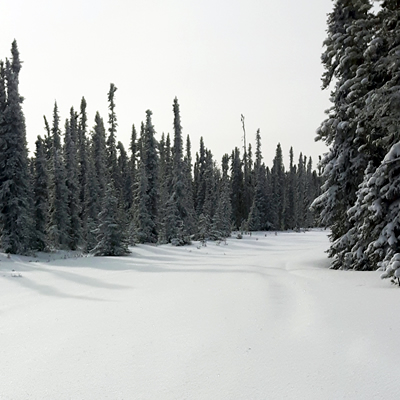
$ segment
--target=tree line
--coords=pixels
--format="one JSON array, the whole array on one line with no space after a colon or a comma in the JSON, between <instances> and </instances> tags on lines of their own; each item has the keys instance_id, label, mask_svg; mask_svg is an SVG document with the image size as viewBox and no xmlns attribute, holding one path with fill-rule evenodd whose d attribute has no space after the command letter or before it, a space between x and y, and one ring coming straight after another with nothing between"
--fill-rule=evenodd
<instances>
[{"instance_id":1,"label":"tree line","mask_svg":"<svg viewBox=\"0 0 400 400\"><path fill-rule=\"evenodd\" d=\"M59 249L81 250L98 255L122 255L128 253L128 245L136 243L170 243L183 246L193 240L220 240L229 236L232 230L278 230L308 228L315 226L315 217L308 207L319 193L321 174L313 169L312 160L300 154L297 164L291 148L289 170L285 170L281 145L277 146L272 168L268 168L263 161L260 130L256 134L255 155L250 144L223 156L220 167L201 137L198 153L193 161L189 134L184 141L182 130L179 104L176 97L172 104L173 136L163 134L157 141L151 110L147 110L139 131L133 124L128 152L121 142L117 141L116 86L111 83L108 95L108 123L96 112L93 129L89 130L86 100L82 98L78 112L72 107L63 125L56 102L51 119L44 118L45 134L37 137L34 157L28 158L25 123L18 86L21 65L16 41L11 48L12 58L0 63L0 247L7 253L25 254L34 251L51 251Z\"/></svg>"},{"instance_id":2,"label":"tree line","mask_svg":"<svg viewBox=\"0 0 400 400\"><path fill-rule=\"evenodd\" d=\"M323 88L331 87L331 106L326 120L320 126L317 138L330 146L329 151L322 161L325 181L321 194L312 207L320 212L322 224L332 227L330 253L333 268L364 270L374 270L380 267L386 271L382 277L391 277L399 266L400 240L400 84L400 0L380 1L378 8L373 9L371 0L335 0L333 11L328 16L327 38L324 43L325 50L321 58L325 69L323 77Z\"/></svg>"}]
</instances>

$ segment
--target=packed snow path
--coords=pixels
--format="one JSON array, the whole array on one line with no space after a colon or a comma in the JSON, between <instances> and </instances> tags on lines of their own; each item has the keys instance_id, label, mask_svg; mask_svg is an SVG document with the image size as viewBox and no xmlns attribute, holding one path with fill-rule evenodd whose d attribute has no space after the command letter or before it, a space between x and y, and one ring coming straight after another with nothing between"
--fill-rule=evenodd
<instances>
[{"instance_id":1,"label":"packed snow path","mask_svg":"<svg viewBox=\"0 0 400 400\"><path fill-rule=\"evenodd\" d=\"M314 231L306 233L253 234L240 240L233 238L225 244L210 243L205 247L192 246L182 247L141 245L133 248L131 256L120 258L76 258L53 260L2 256L0 264L0 400L39 399L150 399L259 400L272 399L398 399L397 379L400 368L399 334L400 330L400 289L380 280L378 272L362 273L329 270L325 251L328 246L327 233ZM17 278L11 275L12 269L22 275Z\"/></svg>"}]
</instances>

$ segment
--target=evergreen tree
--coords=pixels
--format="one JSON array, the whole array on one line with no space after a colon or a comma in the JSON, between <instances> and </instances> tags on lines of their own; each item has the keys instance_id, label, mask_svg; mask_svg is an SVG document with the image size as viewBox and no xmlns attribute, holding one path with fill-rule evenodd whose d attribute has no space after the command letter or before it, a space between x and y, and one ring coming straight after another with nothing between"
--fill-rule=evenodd
<instances>
[{"instance_id":1,"label":"evergreen tree","mask_svg":"<svg viewBox=\"0 0 400 400\"><path fill-rule=\"evenodd\" d=\"M158 237L158 215L159 193L158 170L159 166L157 149L158 145L155 139L155 131L151 119L152 111L146 110L146 123L141 131L140 146L140 167L139 169L137 189L134 195L136 204L134 209L133 226L131 230L135 238L141 242L157 243Z\"/></svg>"},{"instance_id":2,"label":"evergreen tree","mask_svg":"<svg viewBox=\"0 0 400 400\"><path fill-rule=\"evenodd\" d=\"M131 139L129 149L131 153L130 160L129 158L128 165L129 171L127 181L128 192L127 193L127 205L126 203L127 210L131 210L133 201L133 194L135 187L136 178L137 170L137 135L136 130L134 125L132 125Z\"/></svg>"},{"instance_id":3,"label":"evergreen tree","mask_svg":"<svg viewBox=\"0 0 400 400\"><path fill-rule=\"evenodd\" d=\"M142 159L140 160L138 174L138 180L137 187L134 193L134 205L132 225L130 230L134 242L141 243L151 242L155 240L153 234L155 230L155 222L149 211L149 205L148 182L145 165Z\"/></svg>"},{"instance_id":4,"label":"evergreen tree","mask_svg":"<svg viewBox=\"0 0 400 400\"><path fill-rule=\"evenodd\" d=\"M104 124L103 120L97 111L95 118L95 125L93 130L92 139L92 150L91 148L93 162L94 172L96 179L95 190L96 188L96 202L97 214L100 213L104 196L107 183L107 164L106 141L106 136Z\"/></svg>"},{"instance_id":5,"label":"evergreen tree","mask_svg":"<svg viewBox=\"0 0 400 400\"><path fill-rule=\"evenodd\" d=\"M145 139L143 144L144 154L143 158L148 185L147 191L148 199L148 210L152 221L153 221L151 234L149 238L149 242L157 242L158 234L157 230L158 214L158 187L159 189L158 180L158 162L157 143L155 137L155 130L151 118L152 112L148 109L146 112Z\"/></svg>"},{"instance_id":6,"label":"evergreen tree","mask_svg":"<svg viewBox=\"0 0 400 400\"><path fill-rule=\"evenodd\" d=\"M205 199L205 180L204 180L206 157L206 149L204 145L203 136L200 139L200 146L199 153L196 153L196 160L194 168L194 204L196 212L198 216L202 213L203 208Z\"/></svg>"},{"instance_id":7,"label":"evergreen tree","mask_svg":"<svg viewBox=\"0 0 400 400\"><path fill-rule=\"evenodd\" d=\"M88 212L87 208L92 194L89 189L88 175L89 163L89 154L87 132L87 119L86 108L87 106L85 98L82 98L80 108L80 115L78 127L78 134L76 147L77 147L78 175L79 195L79 202L80 208L79 219L81 220L82 228L82 234L84 243L87 247L88 225Z\"/></svg>"},{"instance_id":8,"label":"evergreen tree","mask_svg":"<svg viewBox=\"0 0 400 400\"><path fill-rule=\"evenodd\" d=\"M97 242L97 236L96 231L98 226L99 214L99 204L100 202L98 196L99 191L99 187L98 176L96 176L95 167L95 161L93 155L93 148L88 147L89 152L87 160L87 183L86 187L88 195L85 198L86 229L86 233L85 240L86 251L89 252L96 246Z\"/></svg>"},{"instance_id":9,"label":"evergreen tree","mask_svg":"<svg viewBox=\"0 0 400 400\"><path fill-rule=\"evenodd\" d=\"M204 217L204 221L208 221L206 225L204 225L205 232L208 238L212 240L220 239L220 235L212 229L216 226L213 225L216 209L218 202L218 189L217 191L218 174L216 170L215 165L211 151L207 149L206 153L205 168L204 180L205 184L205 198L202 213Z\"/></svg>"},{"instance_id":10,"label":"evergreen tree","mask_svg":"<svg viewBox=\"0 0 400 400\"><path fill-rule=\"evenodd\" d=\"M244 189L243 184L243 175L242 162L240 158L240 150L236 147L232 153L231 162L231 196L232 214L233 224L236 229L238 229L241 227L242 223L246 217L244 212L243 199L243 193Z\"/></svg>"},{"instance_id":11,"label":"evergreen tree","mask_svg":"<svg viewBox=\"0 0 400 400\"><path fill-rule=\"evenodd\" d=\"M47 228L48 241L50 249L68 248L69 241L69 237L68 233L70 229L67 207L68 195L66 184L66 175L64 162L61 145L58 108L57 103L55 103L53 112L52 139L52 145L50 166L49 173L49 224Z\"/></svg>"},{"instance_id":12,"label":"evergreen tree","mask_svg":"<svg viewBox=\"0 0 400 400\"><path fill-rule=\"evenodd\" d=\"M289 170L286 177L286 200L285 217L285 227L291 230L296 228L297 223L296 219L297 213L297 205L298 207L296 192L296 167L294 164L294 156L293 149L291 146L289 156L290 161L289 166Z\"/></svg>"},{"instance_id":13,"label":"evergreen tree","mask_svg":"<svg viewBox=\"0 0 400 400\"><path fill-rule=\"evenodd\" d=\"M280 144L278 143L272 169L271 170L272 196L272 207L273 217L273 228L276 230L280 230L284 229L284 221L285 199L285 173L284 169L283 160L282 150Z\"/></svg>"},{"instance_id":14,"label":"evergreen tree","mask_svg":"<svg viewBox=\"0 0 400 400\"><path fill-rule=\"evenodd\" d=\"M36 150L34 162L34 183L33 187L34 193L34 243L33 245L36 250L43 251L47 249L47 236L48 214L48 207L49 209L48 200L49 196L48 189L48 180L47 163L43 139L39 135L36 142Z\"/></svg>"},{"instance_id":15,"label":"evergreen tree","mask_svg":"<svg viewBox=\"0 0 400 400\"><path fill-rule=\"evenodd\" d=\"M130 200L131 190L131 186L129 165L129 161L128 156L122 143L119 141L116 148L118 153L117 164L117 175L119 181L117 185L120 189L121 209L122 212L127 212L130 208L131 198Z\"/></svg>"},{"instance_id":16,"label":"evergreen tree","mask_svg":"<svg viewBox=\"0 0 400 400\"><path fill-rule=\"evenodd\" d=\"M265 190L265 171L262 167L262 163L261 140L260 130L258 128L256 136L256 159L254 171L255 173L255 190L251 209L250 209L248 221L249 230L254 231L266 229L266 206L265 199L266 201Z\"/></svg>"},{"instance_id":17,"label":"evergreen tree","mask_svg":"<svg viewBox=\"0 0 400 400\"><path fill-rule=\"evenodd\" d=\"M77 115L72 107L70 113L70 120L66 120L65 127L64 161L65 163L67 195L67 206L69 222L69 248L75 251L82 242L82 229L80 217L80 204L79 200L80 190L78 178L78 163L76 145L78 134Z\"/></svg>"},{"instance_id":18,"label":"evergreen tree","mask_svg":"<svg viewBox=\"0 0 400 400\"><path fill-rule=\"evenodd\" d=\"M230 182L228 174L229 166L229 155L225 154L222 159L222 174L219 186L219 194L218 203L214 218L214 226L213 230L219 233L222 238L226 238L230 236L231 232L231 224L232 226L231 217L232 213L231 198L231 189Z\"/></svg>"},{"instance_id":19,"label":"evergreen tree","mask_svg":"<svg viewBox=\"0 0 400 400\"><path fill-rule=\"evenodd\" d=\"M171 226L173 226L173 219L175 215L174 211L173 216L169 215L167 208L168 202L172 194L172 153L169 133L166 138L163 132L159 145L159 178L160 182L159 191L159 218L160 224L159 239L160 243L168 243L171 237Z\"/></svg>"},{"instance_id":20,"label":"evergreen tree","mask_svg":"<svg viewBox=\"0 0 400 400\"><path fill-rule=\"evenodd\" d=\"M109 116L109 135L106 142L107 148L107 166L108 174L110 181L112 181L117 191L121 190L118 185L119 181L118 172L117 160L116 141L116 136L117 120L115 110L115 103L114 101L115 93L117 89L112 82L108 93L108 99L109 105L108 107L110 111Z\"/></svg>"},{"instance_id":21,"label":"evergreen tree","mask_svg":"<svg viewBox=\"0 0 400 400\"><path fill-rule=\"evenodd\" d=\"M364 131L359 119L359 112L364 106L364 95L368 91L363 70L365 52L372 35L371 23L372 19L369 11L371 5L369 0L336 0L333 11L328 17L328 36L324 43L326 50L322 56L325 72L323 76L323 88L328 88L334 78L336 83L331 98L333 104L328 117L322 124L317 133L317 139L322 140L331 146L327 155L323 160L325 184L322 188L323 192L313 204L313 208L319 213L322 224L331 227L331 239L335 245L331 245L329 255L334 258L333 267L340 267L344 261L337 256L347 251L345 241L337 240L346 234L352 228L346 212L354 205L356 198L356 191L363 178L364 171L368 163L368 156L366 151L358 151L363 149L366 143Z\"/></svg>"},{"instance_id":22,"label":"evergreen tree","mask_svg":"<svg viewBox=\"0 0 400 400\"><path fill-rule=\"evenodd\" d=\"M22 254L29 251L31 240L30 235L32 222L29 198L30 184L29 180L28 159L25 128L25 120L22 109L23 98L19 95L19 74L21 67L21 63L16 41L13 41L11 50L12 56L11 62L6 59L6 65L1 65L0 73L0 202L1 246L5 252L10 253Z\"/></svg>"},{"instance_id":23,"label":"evergreen tree","mask_svg":"<svg viewBox=\"0 0 400 400\"><path fill-rule=\"evenodd\" d=\"M183 184L186 194L183 199L184 203L184 207L187 211L185 222L185 228L186 234L192 234L195 232L196 220L196 214L194 204L193 185L192 168L191 144L189 135L187 135L186 144L186 149L185 156L183 162Z\"/></svg>"},{"instance_id":24,"label":"evergreen tree","mask_svg":"<svg viewBox=\"0 0 400 400\"><path fill-rule=\"evenodd\" d=\"M115 191L111 182L107 186L103 202L102 210L99 216L100 222L97 239L98 243L92 251L95 256L121 256L126 255L130 252L128 248L125 232L122 225L119 220L118 215L118 201L114 194Z\"/></svg>"},{"instance_id":25,"label":"evergreen tree","mask_svg":"<svg viewBox=\"0 0 400 400\"><path fill-rule=\"evenodd\" d=\"M190 242L190 228L192 215L190 214L194 211L188 209L189 202L187 198L190 194L190 182L187 181L187 173L185 176L185 164L183 158L182 128L178 101L176 97L173 104L174 120L174 144L173 151L172 180L172 193L167 203L167 214L169 231L169 235L166 237L167 241L172 241L176 244L182 245Z\"/></svg>"}]
</instances>

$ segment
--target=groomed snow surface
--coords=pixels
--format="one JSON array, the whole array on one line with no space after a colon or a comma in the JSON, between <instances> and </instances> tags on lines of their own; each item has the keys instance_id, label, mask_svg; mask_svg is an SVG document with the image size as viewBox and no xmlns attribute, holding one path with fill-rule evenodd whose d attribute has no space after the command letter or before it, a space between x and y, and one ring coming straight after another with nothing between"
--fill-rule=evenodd
<instances>
[{"instance_id":1,"label":"groomed snow surface","mask_svg":"<svg viewBox=\"0 0 400 400\"><path fill-rule=\"evenodd\" d=\"M312 231L305 233L257 233L239 240L233 237L224 244L209 243L201 248L198 243L184 247L140 245L133 248L129 257L75 257L64 259L57 255L41 255L35 258L0 255L0 400L33 399L43 400L84 399L150 399L158 400L203 399L212 400L249 399L399 399L400 343L400 288L379 279L380 272L331 271L325 251L328 247L327 231Z\"/></svg>"}]
</instances>

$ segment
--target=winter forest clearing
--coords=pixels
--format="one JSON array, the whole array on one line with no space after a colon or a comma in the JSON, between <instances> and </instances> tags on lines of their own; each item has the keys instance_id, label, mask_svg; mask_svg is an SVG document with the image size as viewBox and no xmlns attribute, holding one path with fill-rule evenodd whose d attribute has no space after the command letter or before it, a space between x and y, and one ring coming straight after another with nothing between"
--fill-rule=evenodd
<instances>
[{"instance_id":1,"label":"winter forest clearing","mask_svg":"<svg viewBox=\"0 0 400 400\"><path fill-rule=\"evenodd\" d=\"M36 259L3 255L0 262L0 342L0 398L9 400L30 399L251 399L394 399L398 397L397 378L400 362L398 346L399 318L398 288L379 279L379 272L331 271L325 251L329 245L326 231L311 231L306 233L254 234L239 240L233 237L219 244L210 241L205 248L197 243L185 247L141 245L132 248L130 256L98 258L90 257L49 260L49 255L41 255ZM12 268L23 276L17 278L11 277Z\"/></svg>"}]
</instances>

